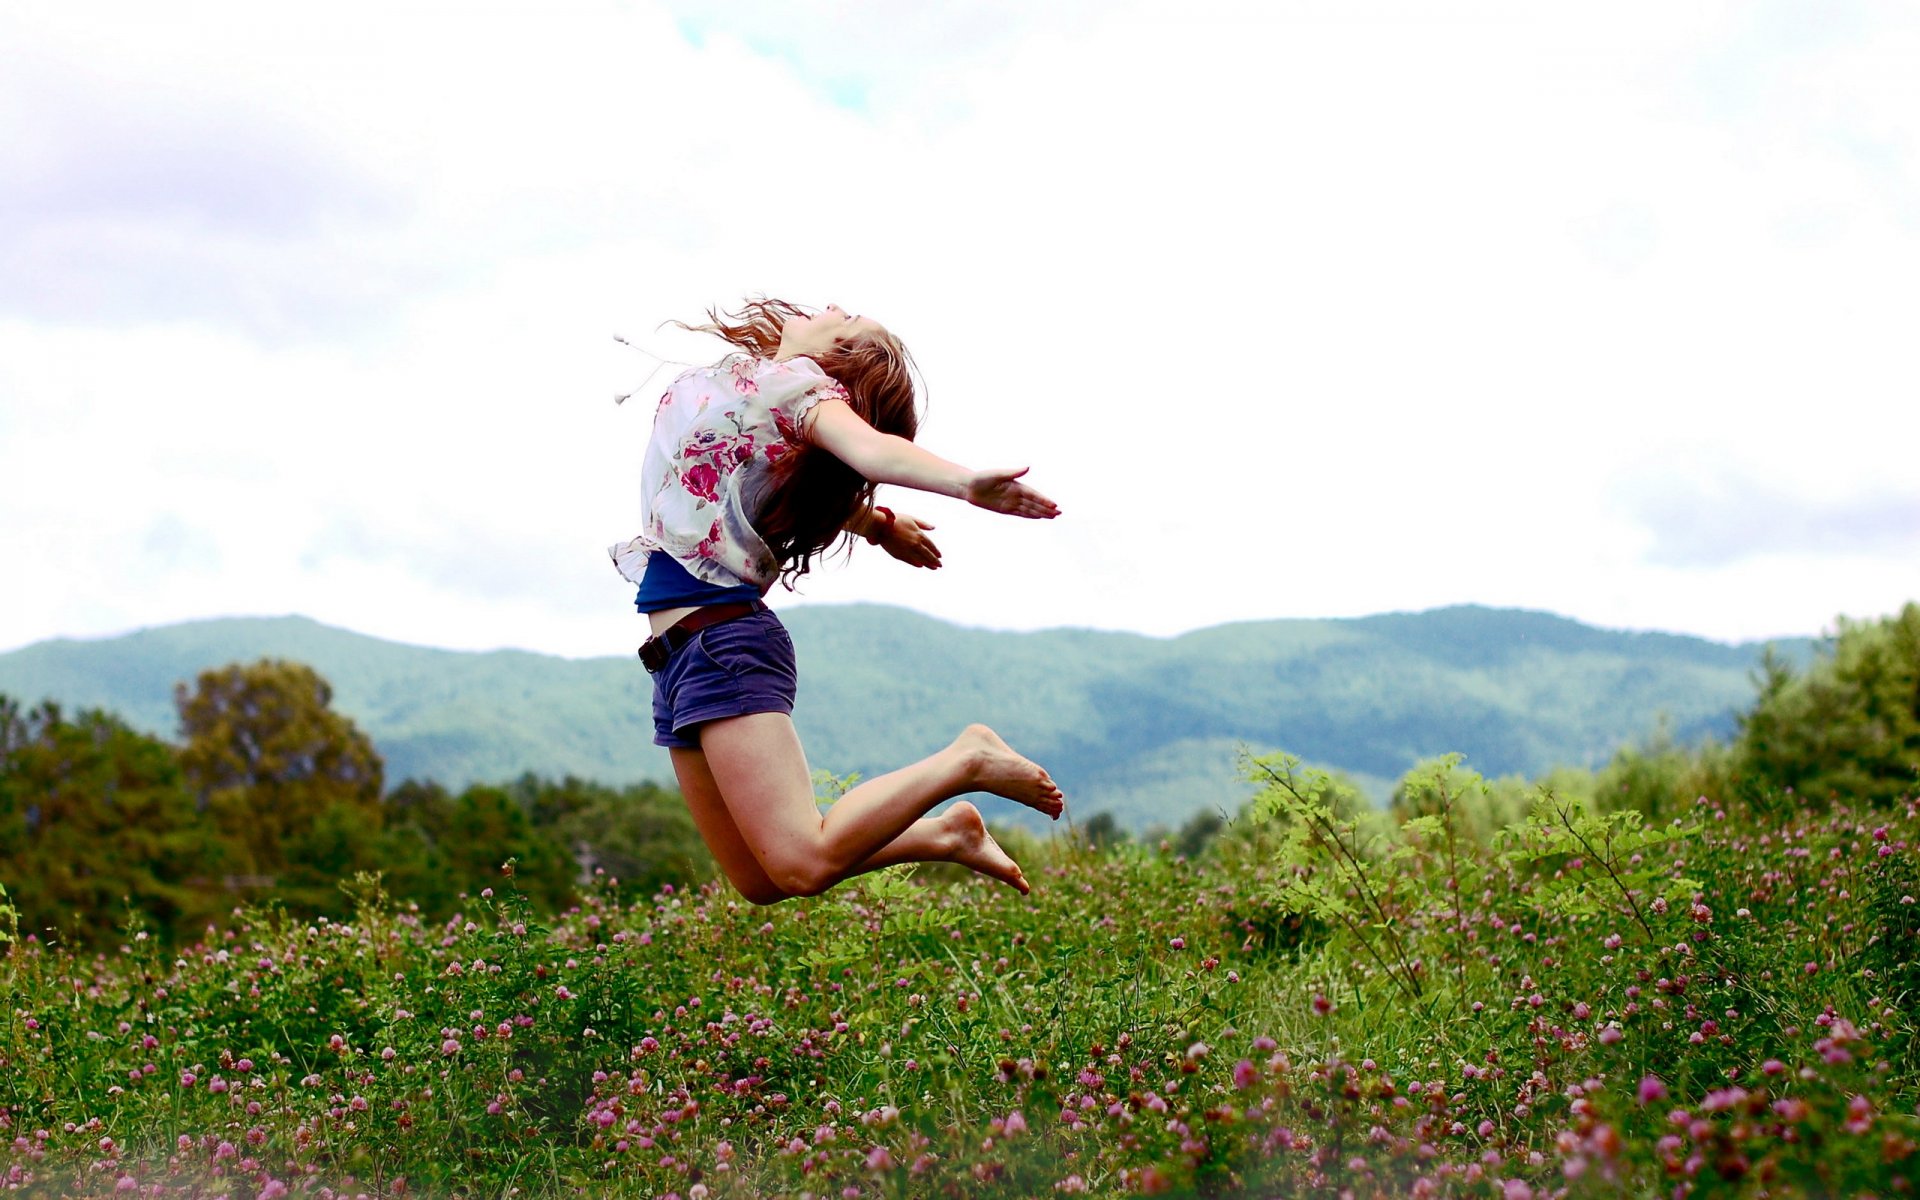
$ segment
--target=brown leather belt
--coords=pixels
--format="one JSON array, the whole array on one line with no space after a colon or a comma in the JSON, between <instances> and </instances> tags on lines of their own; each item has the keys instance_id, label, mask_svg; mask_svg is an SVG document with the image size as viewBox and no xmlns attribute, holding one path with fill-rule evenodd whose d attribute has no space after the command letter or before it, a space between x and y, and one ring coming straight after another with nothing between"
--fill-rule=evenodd
<instances>
[{"instance_id":1,"label":"brown leather belt","mask_svg":"<svg viewBox=\"0 0 1920 1200\"><path fill-rule=\"evenodd\" d=\"M673 654L695 635L708 627L766 610L768 606L762 600L746 602L732 602L698 608L657 636L649 639L640 646L638 652L641 661L650 673L657 673L665 668Z\"/></svg>"}]
</instances>

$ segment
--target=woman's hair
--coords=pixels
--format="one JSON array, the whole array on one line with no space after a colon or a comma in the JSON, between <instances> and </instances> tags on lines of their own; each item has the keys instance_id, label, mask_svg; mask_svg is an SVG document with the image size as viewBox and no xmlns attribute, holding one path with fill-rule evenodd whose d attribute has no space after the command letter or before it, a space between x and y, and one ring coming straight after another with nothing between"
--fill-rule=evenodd
<instances>
[{"instance_id":1,"label":"woman's hair","mask_svg":"<svg viewBox=\"0 0 1920 1200\"><path fill-rule=\"evenodd\" d=\"M782 566L782 580L788 588L809 570L814 555L824 555L845 535L845 524L870 504L876 486L826 450L804 444L775 462L776 481L763 510L754 516L755 528ZM852 409L875 430L913 440L919 421L911 355L892 333L866 334L840 342L831 349L811 357L824 373L846 389ZM787 301L762 297L747 299L738 313L708 308L708 322L696 326L676 321L683 329L710 332L760 358L775 358L787 319L807 314Z\"/></svg>"}]
</instances>

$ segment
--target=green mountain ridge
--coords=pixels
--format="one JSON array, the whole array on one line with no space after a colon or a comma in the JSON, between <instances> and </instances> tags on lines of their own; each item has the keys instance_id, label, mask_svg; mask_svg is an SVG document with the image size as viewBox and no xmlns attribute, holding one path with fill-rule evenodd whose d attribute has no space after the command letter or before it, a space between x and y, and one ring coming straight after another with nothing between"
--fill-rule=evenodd
<instances>
[{"instance_id":1,"label":"green mountain ridge","mask_svg":"<svg viewBox=\"0 0 1920 1200\"><path fill-rule=\"evenodd\" d=\"M1237 779L1236 749L1284 749L1351 774L1378 797L1417 759L1457 749L1485 775L1538 774L1558 765L1594 766L1665 719L1681 741L1731 733L1734 713L1751 702L1760 643L1729 645L1681 635L1608 631L1539 611L1464 606L1348 619L1258 621L1213 627L1170 638L1070 628L1018 633L960 627L901 608L852 604L784 610L798 653L802 686L794 717L814 766L872 777L940 748L968 721L986 721L1059 778L1077 817L1111 809L1124 825L1177 824L1199 808L1234 810L1250 790ZM454 787L531 773L580 776L613 784L672 777L666 751L651 745L650 679L632 656L574 660L523 651L462 652L396 644L296 617L197 620L99 640L54 639L0 655L0 691L28 704L52 698L70 709L104 707L152 734L175 735L174 686L208 667L272 656L309 663L334 685L334 705L370 734L386 761L389 781L429 777ZM1811 660L1814 638L1773 643L1791 663ZM1025 810L991 798L990 819L1020 819Z\"/></svg>"}]
</instances>

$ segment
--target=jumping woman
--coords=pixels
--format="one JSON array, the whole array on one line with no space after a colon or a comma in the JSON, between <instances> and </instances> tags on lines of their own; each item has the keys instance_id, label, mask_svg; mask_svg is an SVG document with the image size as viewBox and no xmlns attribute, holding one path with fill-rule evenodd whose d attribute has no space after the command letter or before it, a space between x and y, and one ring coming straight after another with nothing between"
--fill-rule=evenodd
<instances>
[{"instance_id":1,"label":"jumping woman","mask_svg":"<svg viewBox=\"0 0 1920 1200\"><path fill-rule=\"evenodd\" d=\"M896 863L952 861L1028 892L1020 867L991 839L975 806L961 800L933 818L931 809L963 793L987 790L1058 819L1064 797L1045 770L1017 753L986 725L971 725L941 752L851 788L822 814L791 715L796 688L795 653L787 631L761 598L777 579L791 584L836 543L861 535L910 565L937 569L941 554L928 535L930 523L871 504L876 485L887 483L958 498L991 511L1029 518L1055 518L1058 506L1020 481L1026 470L971 471L914 445L918 417L908 355L900 341L877 322L830 306L814 315L781 300L758 300L690 329L713 333L737 349L714 366L686 371L661 398L642 466L643 533L610 551L620 573L639 587L637 602L652 631L640 654L653 679L655 742L669 748L677 779L698 830L731 883L756 905L817 894L852 876Z\"/></svg>"}]
</instances>

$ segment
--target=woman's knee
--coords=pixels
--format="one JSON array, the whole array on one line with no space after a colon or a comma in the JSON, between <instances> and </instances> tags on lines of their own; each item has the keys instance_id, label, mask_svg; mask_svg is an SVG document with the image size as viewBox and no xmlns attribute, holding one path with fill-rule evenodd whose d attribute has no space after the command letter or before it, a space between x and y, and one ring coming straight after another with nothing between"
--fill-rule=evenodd
<instances>
[{"instance_id":1,"label":"woman's knee","mask_svg":"<svg viewBox=\"0 0 1920 1200\"><path fill-rule=\"evenodd\" d=\"M793 893L786 890L755 862L722 861L722 870L728 882L739 895L753 905L764 906L775 904L792 897ZM738 848L745 854L745 846Z\"/></svg>"},{"instance_id":2,"label":"woman's knee","mask_svg":"<svg viewBox=\"0 0 1920 1200\"><path fill-rule=\"evenodd\" d=\"M735 889L750 903L757 906L770 906L791 898L791 894L769 881L750 881L745 884L734 882Z\"/></svg>"},{"instance_id":3,"label":"woman's knee","mask_svg":"<svg viewBox=\"0 0 1920 1200\"><path fill-rule=\"evenodd\" d=\"M828 890L836 881L824 863L817 856L805 854L789 854L769 858L764 864L768 876L778 890L790 897L805 897L816 896Z\"/></svg>"}]
</instances>

